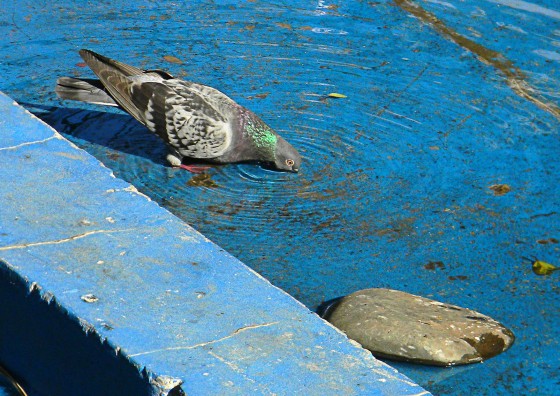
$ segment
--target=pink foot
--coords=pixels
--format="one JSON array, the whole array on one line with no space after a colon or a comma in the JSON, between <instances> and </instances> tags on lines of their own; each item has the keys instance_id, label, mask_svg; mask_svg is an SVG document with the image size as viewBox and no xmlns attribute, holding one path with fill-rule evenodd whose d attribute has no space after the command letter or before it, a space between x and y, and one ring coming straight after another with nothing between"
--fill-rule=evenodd
<instances>
[{"instance_id":1,"label":"pink foot","mask_svg":"<svg viewBox=\"0 0 560 396\"><path fill-rule=\"evenodd\" d=\"M177 168L181 168L186 170L192 173L197 174L203 173L205 171L211 168L210 166L190 165L186 165L182 164Z\"/></svg>"}]
</instances>

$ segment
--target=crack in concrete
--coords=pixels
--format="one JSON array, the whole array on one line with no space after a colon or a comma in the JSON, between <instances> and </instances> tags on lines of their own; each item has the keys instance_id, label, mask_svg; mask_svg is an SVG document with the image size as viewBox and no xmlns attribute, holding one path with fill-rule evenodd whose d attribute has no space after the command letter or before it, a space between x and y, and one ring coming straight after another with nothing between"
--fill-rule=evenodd
<instances>
[{"instance_id":1,"label":"crack in concrete","mask_svg":"<svg viewBox=\"0 0 560 396\"><path fill-rule=\"evenodd\" d=\"M234 363L227 360L221 356L220 356L212 351L210 351L207 353L226 365L233 371L241 375L247 380L253 383L257 382L253 379L247 376L244 372L239 366Z\"/></svg>"},{"instance_id":2,"label":"crack in concrete","mask_svg":"<svg viewBox=\"0 0 560 396\"><path fill-rule=\"evenodd\" d=\"M0 147L0 151L13 150L26 146L31 145L43 143L52 139L59 138L56 134L52 136L41 140L29 142L25 142L17 145L5 147Z\"/></svg>"},{"instance_id":3,"label":"crack in concrete","mask_svg":"<svg viewBox=\"0 0 560 396\"><path fill-rule=\"evenodd\" d=\"M409 0L392 0L400 8L432 26L438 32L458 45L472 53L482 62L493 67L502 73L506 78L508 86L519 96L533 103L543 110L547 111L555 117L560 119L560 107L553 103L549 102L543 98L539 98L537 90L530 85L526 80L527 77L523 71L517 67L508 59L499 52L489 49L467 38L448 26L441 20L432 13L427 11L419 5Z\"/></svg>"},{"instance_id":4,"label":"crack in concrete","mask_svg":"<svg viewBox=\"0 0 560 396\"><path fill-rule=\"evenodd\" d=\"M208 341L188 346L182 346L163 348L128 355L131 357L135 357L150 354L168 351L185 350L193 349L217 343L226 340L246 331L259 328L271 326L280 323L278 321L260 324L252 325L245 326L235 330L230 334L215 340Z\"/></svg>"},{"instance_id":5,"label":"crack in concrete","mask_svg":"<svg viewBox=\"0 0 560 396\"><path fill-rule=\"evenodd\" d=\"M254 379L247 375L244 369L233 362L226 359L213 351L209 351L208 354L221 362L230 368L234 372L243 377L247 381L257 386L260 391L259 394L275 395L275 393L265 384Z\"/></svg>"},{"instance_id":6,"label":"crack in concrete","mask_svg":"<svg viewBox=\"0 0 560 396\"><path fill-rule=\"evenodd\" d=\"M75 235L69 237L56 240L36 242L32 242L14 245L4 246L0 246L0 251L4 251L16 249L21 249L29 247L39 246L46 245L59 244L68 242L76 240L92 235L106 233L124 232L134 230L132 229L116 229L114 230L94 230Z\"/></svg>"}]
</instances>

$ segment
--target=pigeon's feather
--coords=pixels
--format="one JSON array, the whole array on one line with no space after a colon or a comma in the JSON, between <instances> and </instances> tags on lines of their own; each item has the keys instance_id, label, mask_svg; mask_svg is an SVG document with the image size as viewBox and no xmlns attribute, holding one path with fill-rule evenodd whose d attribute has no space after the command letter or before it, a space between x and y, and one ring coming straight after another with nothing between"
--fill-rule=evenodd
<instances>
[{"instance_id":1,"label":"pigeon's feather","mask_svg":"<svg viewBox=\"0 0 560 396\"><path fill-rule=\"evenodd\" d=\"M167 72L163 70L157 69L151 69L149 70L145 70L144 73L149 75L158 76L166 80L175 78L172 75Z\"/></svg>"},{"instance_id":2,"label":"pigeon's feather","mask_svg":"<svg viewBox=\"0 0 560 396\"><path fill-rule=\"evenodd\" d=\"M141 121L152 131L159 135L183 156L205 159L217 158L225 153L231 140L232 126L228 119L228 114L221 112L206 100L185 86L184 82L176 79L164 80L153 80L151 76L142 75L130 77L131 83L129 88L131 101L138 110ZM225 106L220 110L230 112Z\"/></svg>"},{"instance_id":3,"label":"pigeon's feather","mask_svg":"<svg viewBox=\"0 0 560 396\"><path fill-rule=\"evenodd\" d=\"M130 82L128 76L143 75L143 70L122 63L103 56L88 50L83 49L79 51L81 57L99 78L101 82L108 92L122 108L139 121L142 122L138 109L132 103L128 89Z\"/></svg>"},{"instance_id":4,"label":"pigeon's feather","mask_svg":"<svg viewBox=\"0 0 560 396\"><path fill-rule=\"evenodd\" d=\"M262 161L274 164L277 169L296 171L301 163L301 157L294 148L277 134L252 112L237 104L227 96L214 88L177 79L165 71L157 70L142 70L111 59L87 50L81 50L80 54L86 63L100 79L100 84L74 79L60 79L56 91L60 97L91 102L95 93L98 103L105 104L116 103L149 129L161 137L170 147L170 153L174 164L185 157L208 160L220 163L226 163L244 161ZM78 93L78 91L88 91L87 95Z\"/></svg>"},{"instance_id":5,"label":"pigeon's feather","mask_svg":"<svg viewBox=\"0 0 560 396\"><path fill-rule=\"evenodd\" d=\"M180 80L174 79L167 73L155 70L145 72L141 70L110 59L83 49L80 53L90 68L96 73L107 90L123 108L174 148L183 156L205 159L217 158L226 151L231 140L232 127L226 120L226 115L218 112L208 102L192 91Z\"/></svg>"},{"instance_id":6,"label":"pigeon's feather","mask_svg":"<svg viewBox=\"0 0 560 396\"><path fill-rule=\"evenodd\" d=\"M55 91L60 98L64 99L80 101L95 104L114 106L119 106L105 90L99 80L87 79L79 79L68 77L62 77L57 79L57 84Z\"/></svg>"}]
</instances>

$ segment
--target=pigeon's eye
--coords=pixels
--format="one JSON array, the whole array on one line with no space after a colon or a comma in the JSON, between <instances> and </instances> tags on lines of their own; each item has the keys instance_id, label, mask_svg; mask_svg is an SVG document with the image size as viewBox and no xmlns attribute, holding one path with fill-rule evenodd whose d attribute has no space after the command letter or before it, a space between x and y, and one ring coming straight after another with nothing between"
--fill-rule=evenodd
<instances>
[{"instance_id":1,"label":"pigeon's eye","mask_svg":"<svg viewBox=\"0 0 560 396\"><path fill-rule=\"evenodd\" d=\"M290 159L288 159L284 162L286 162L286 165L292 167L294 164L294 160Z\"/></svg>"}]
</instances>

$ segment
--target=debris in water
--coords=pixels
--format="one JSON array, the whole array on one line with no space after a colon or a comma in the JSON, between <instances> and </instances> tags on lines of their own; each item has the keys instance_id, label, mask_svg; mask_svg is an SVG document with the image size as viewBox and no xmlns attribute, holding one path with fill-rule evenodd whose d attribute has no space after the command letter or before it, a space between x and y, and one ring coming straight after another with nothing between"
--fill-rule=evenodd
<instances>
[{"instance_id":1,"label":"debris in water","mask_svg":"<svg viewBox=\"0 0 560 396\"><path fill-rule=\"evenodd\" d=\"M163 57L164 60L171 63L178 64L183 64L183 61L178 58L174 56L168 55L167 55Z\"/></svg>"},{"instance_id":2,"label":"debris in water","mask_svg":"<svg viewBox=\"0 0 560 396\"><path fill-rule=\"evenodd\" d=\"M555 238L549 238L547 239L543 239L537 240L537 243L540 244L544 245L547 244L555 244L559 243L559 240Z\"/></svg>"},{"instance_id":3,"label":"debris in water","mask_svg":"<svg viewBox=\"0 0 560 396\"><path fill-rule=\"evenodd\" d=\"M211 175L207 173L203 173L193 176L187 183L188 186L196 186L196 187L200 186L210 188L214 188L219 187L217 183L211 179Z\"/></svg>"},{"instance_id":4,"label":"debris in water","mask_svg":"<svg viewBox=\"0 0 560 396\"><path fill-rule=\"evenodd\" d=\"M534 260L532 264L532 269L535 274L538 275L542 276L549 275L553 272L560 269L560 268L553 265L544 261L538 260Z\"/></svg>"},{"instance_id":5,"label":"debris in water","mask_svg":"<svg viewBox=\"0 0 560 396\"><path fill-rule=\"evenodd\" d=\"M98 297L92 294L87 294L82 296L81 295L81 300L87 303L93 303L98 301L99 299Z\"/></svg>"},{"instance_id":6,"label":"debris in water","mask_svg":"<svg viewBox=\"0 0 560 396\"><path fill-rule=\"evenodd\" d=\"M424 264L424 268L428 270L444 269L445 267L444 263L441 261L429 261L425 266Z\"/></svg>"},{"instance_id":7,"label":"debris in water","mask_svg":"<svg viewBox=\"0 0 560 396\"><path fill-rule=\"evenodd\" d=\"M505 184L495 184L488 187L490 189L493 191L495 196L501 196L506 194L510 192L511 191L511 187L509 185Z\"/></svg>"}]
</instances>

